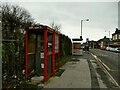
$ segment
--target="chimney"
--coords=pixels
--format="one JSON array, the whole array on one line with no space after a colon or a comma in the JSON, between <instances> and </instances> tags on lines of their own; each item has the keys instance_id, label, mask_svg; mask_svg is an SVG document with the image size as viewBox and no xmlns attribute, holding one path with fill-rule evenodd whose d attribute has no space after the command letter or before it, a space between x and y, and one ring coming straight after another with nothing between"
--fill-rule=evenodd
<instances>
[{"instance_id":1,"label":"chimney","mask_svg":"<svg viewBox=\"0 0 120 90\"><path fill-rule=\"evenodd\" d=\"M104 36L104 40L106 37L107 36Z\"/></svg>"},{"instance_id":2,"label":"chimney","mask_svg":"<svg viewBox=\"0 0 120 90\"><path fill-rule=\"evenodd\" d=\"M118 28L116 28L116 31L118 31Z\"/></svg>"}]
</instances>

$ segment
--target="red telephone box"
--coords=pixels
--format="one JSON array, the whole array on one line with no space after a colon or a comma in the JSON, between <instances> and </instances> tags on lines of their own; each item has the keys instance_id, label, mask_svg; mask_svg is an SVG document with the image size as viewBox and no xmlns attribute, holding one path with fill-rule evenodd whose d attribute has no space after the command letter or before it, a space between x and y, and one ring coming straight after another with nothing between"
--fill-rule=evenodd
<instances>
[{"instance_id":1,"label":"red telephone box","mask_svg":"<svg viewBox=\"0 0 120 90\"><path fill-rule=\"evenodd\" d=\"M59 64L60 62L60 40L59 36L60 36L59 32L54 30L51 28L47 26L41 25L36 25L38 24L34 25L28 29L26 31L26 38L25 36L26 41L25 45L26 51L26 58L25 73L25 77L27 78L32 75L44 76L42 77L44 77L44 81L45 81L58 70L59 70L60 66Z\"/></svg>"}]
</instances>

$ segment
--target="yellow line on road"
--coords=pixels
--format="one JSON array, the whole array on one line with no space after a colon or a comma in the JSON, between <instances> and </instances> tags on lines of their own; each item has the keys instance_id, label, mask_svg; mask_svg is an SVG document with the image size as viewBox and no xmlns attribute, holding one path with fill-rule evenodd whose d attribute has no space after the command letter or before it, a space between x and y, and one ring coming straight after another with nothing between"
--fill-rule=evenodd
<instances>
[{"instance_id":1,"label":"yellow line on road","mask_svg":"<svg viewBox=\"0 0 120 90\"><path fill-rule=\"evenodd\" d=\"M104 63L98 58L96 57L98 56L93 55L100 63L101 61L101 65L102 63L104 67L109 71L120 71L120 70L114 70L112 69Z\"/></svg>"},{"instance_id":2,"label":"yellow line on road","mask_svg":"<svg viewBox=\"0 0 120 90\"><path fill-rule=\"evenodd\" d=\"M120 87L119 85L116 81L111 75L108 71L109 70L112 70L108 67L108 66L103 63L97 56L91 53L92 56L103 65L105 66L103 67L107 75L108 73L109 76L118 87L119 89ZM105 69L107 69L109 69L107 70ZM106 67L107 68L105 68L105 67Z\"/></svg>"},{"instance_id":3,"label":"yellow line on road","mask_svg":"<svg viewBox=\"0 0 120 90\"><path fill-rule=\"evenodd\" d=\"M102 65L103 63L103 65L108 71L112 70L104 63L95 55L91 53L93 55L91 56L95 56L93 57L98 60Z\"/></svg>"},{"instance_id":4,"label":"yellow line on road","mask_svg":"<svg viewBox=\"0 0 120 90\"><path fill-rule=\"evenodd\" d=\"M101 62L108 71L112 70L107 66L107 65L102 62Z\"/></svg>"}]
</instances>

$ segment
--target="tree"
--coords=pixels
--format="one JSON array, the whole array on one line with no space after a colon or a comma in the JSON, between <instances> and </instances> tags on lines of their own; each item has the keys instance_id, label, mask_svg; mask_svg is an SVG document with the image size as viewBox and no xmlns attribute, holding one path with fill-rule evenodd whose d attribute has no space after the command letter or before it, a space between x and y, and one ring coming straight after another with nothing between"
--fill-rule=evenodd
<instances>
[{"instance_id":1,"label":"tree","mask_svg":"<svg viewBox=\"0 0 120 90\"><path fill-rule=\"evenodd\" d=\"M15 75L19 75L19 77L22 70L23 67L24 69L24 51L25 53L24 48L24 43L25 39L24 38L25 36L23 32L25 32L25 29L29 27L34 21L29 12L25 10L25 9L18 6L19 5L14 5L6 4L6 3L1 6L2 10L2 36L3 40L2 45L2 52L3 68L3 82L4 84L4 80L10 78L15 74Z\"/></svg>"},{"instance_id":2,"label":"tree","mask_svg":"<svg viewBox=\"0 0 120 90\"><path fill-rule=\"evenodd\" d=\"M17 30L15 31L20 30L18 31L23 30L29 26L30 26L33 21L33 19L32 19L30 14L29 13L29 12L22 8L17 5L15 5L3 4L2 7L2 26L3 32L5 31L3 30L9 29L9 31L14 32L15 30ZM6 34L2 34L4 35Z\"/></svg>"},{"instance_id":3,"label":"tree","mask_svg":"<svg viewBox=\"0 0 120 90\"><path fill-rule=\"evenodd\" d=\"M53 21L52 23L51 21L50 27L54 29L55 29L55 30L60 32L61 26L62 25L58 25Z\"/></svg>"}]
</instances>

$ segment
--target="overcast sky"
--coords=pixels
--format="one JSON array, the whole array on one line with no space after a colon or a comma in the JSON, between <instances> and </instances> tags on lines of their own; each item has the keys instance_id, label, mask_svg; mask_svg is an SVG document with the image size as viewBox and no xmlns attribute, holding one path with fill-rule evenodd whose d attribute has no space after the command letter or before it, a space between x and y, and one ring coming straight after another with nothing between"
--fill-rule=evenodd
<instances>
[{"instance_id":1,"label":"overcast sky","mask_svg":"<svg viewBox=\"0 0 120 90\"><path fill-rule=\"evenodd\" d=\"M118 27L118 3L116 2L19 2L18 5L24 8L30 12L32 17L34 18L36 22L46 25L51 25L49 24L53 21L57 24L62 26L61 31L64 34L68 36L72 39L73 38L79 38L80 34L81 34L80 30L81 26L80 25L80 21L81 19L85 19L89 18L89 20L88 22L84 21L83 24L83 38L85 42L87 37L90 40L98 40L104 37L105 36L109 37L109 30L111 34L114 33L116 27ZM14 2L13 4L15 4Z\"/></svg>"}]
</instances>

